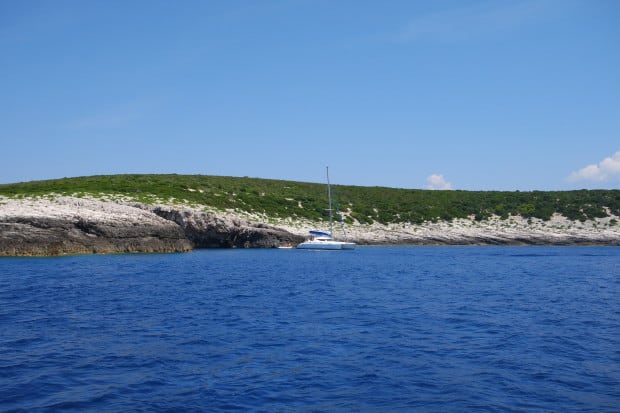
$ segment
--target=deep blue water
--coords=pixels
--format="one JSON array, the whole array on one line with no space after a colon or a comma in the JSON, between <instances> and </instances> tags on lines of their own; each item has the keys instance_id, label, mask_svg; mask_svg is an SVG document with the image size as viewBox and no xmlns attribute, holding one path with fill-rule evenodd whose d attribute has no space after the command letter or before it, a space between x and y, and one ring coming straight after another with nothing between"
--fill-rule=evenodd
<instances>
[{"instance_id":1,"label":"deep blue water","mask_svg":"<svg viewBox=\"0 0 620 413\"><path fill-rule=\"evenodd\" d=\"M391 412L620 412L620 247L362 247L355 251L242 250L206 250L185 254L85 256L54 258L0 258L0 411L250 411L281 412L348 411Z\"/></svg>"}]
</instances>

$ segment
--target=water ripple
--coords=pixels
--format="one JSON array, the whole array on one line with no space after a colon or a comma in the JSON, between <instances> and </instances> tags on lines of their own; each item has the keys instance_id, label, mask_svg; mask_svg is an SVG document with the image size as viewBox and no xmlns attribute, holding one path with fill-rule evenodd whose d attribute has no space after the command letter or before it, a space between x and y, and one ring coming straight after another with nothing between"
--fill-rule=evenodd
<instances>
[{"instance_id":1,"label":"water ripple","mask_svg":"<svg viewBox=\"0 0 620 413\"><path fill-rule=\"evenodd\" d=\"M617 248L473 247L381 247L334 254L291 250L225 250L166 255L81 256L49 259L0 259L0 410L13 412L82 411L211 411L306 412L363 411L615 412L620 404L620 255Z\"/></svg>"}]
</instances>

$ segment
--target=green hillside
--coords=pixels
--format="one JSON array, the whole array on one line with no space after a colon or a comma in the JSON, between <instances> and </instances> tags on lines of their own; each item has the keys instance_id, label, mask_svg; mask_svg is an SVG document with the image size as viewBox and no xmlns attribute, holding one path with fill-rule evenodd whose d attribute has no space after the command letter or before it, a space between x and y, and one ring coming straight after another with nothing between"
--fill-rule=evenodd
<instances>
[{"instance_id":1,"label":"green hillside","mask_svg":"<svg viewBox=\"0 0 620 413\"><path fill-rule=\"evenodd\" d=\"M50 194L103 197L107 196L122 197L145 203L180 202L198 206L203 205L219 209L235 209L240 211L264 213L270 216L284 218L305 218L315 220L327 219L327 194L325 184L251 178L193 175L112 175L70 178L0 185L0 195L10 197L35 196L45 196ZM401 222L421 223L425 221L449 220L473 216L480 221L494 214L507 218L510 214L547 220L556 212L574 220L584 221L591 218L608 216L607 210L614 215L620 215L620 190L537 191L526 192L472 191L439 191L332 185L332 189L341 211L348 212L346 220L367 223L378 222L382 223Z\"/></svg>"}]
</instances>

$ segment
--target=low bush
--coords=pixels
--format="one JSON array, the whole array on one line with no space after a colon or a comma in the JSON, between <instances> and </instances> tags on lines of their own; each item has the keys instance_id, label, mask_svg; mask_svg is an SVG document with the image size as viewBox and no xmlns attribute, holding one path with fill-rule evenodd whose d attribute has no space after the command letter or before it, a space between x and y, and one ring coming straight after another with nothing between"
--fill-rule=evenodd
<instances>
[{"instance_id":1,"label":"low bush","mask_svg":"<svg viewBox=\"0 0 620 413\"><path fill-rule=\"evenodd\" d=\"M324 184L242 177L231 177L196 175L174 175L116 175L81 177L0 185L0 195L8 197L45 196L50 194L124 198L146 203L165 202L172 199L194 205L202 205L221 210L235 208L240 211L263 213L275 217L284 218L288 217L321 220L328 220L327 191ZM607 211L620 216L620 190L539 191L527 192L473 191L439 191L336 185L332 185L336 205L351 212L345 221L350 223L354 220L364 224L409 222L414 223L445 221L473 216L478 220L483 220L497 214L504 219L516 215L547 220L557 213L570 219L582 221L609 216Z\"/></svg>"}]
</instances>

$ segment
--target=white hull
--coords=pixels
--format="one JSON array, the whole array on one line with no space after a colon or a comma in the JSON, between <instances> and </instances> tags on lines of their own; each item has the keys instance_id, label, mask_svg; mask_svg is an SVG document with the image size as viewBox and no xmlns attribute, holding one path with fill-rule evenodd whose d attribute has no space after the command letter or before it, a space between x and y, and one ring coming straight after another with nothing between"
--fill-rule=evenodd
<instances>
[{"instance_id":1,"label":"white hull","mask_svg":"<svg viewBox=\"0 0 620 413\"><path fill-rule=\"evenodd\" d=\"M356 244L351 242L329 241L325 241L311 240L302 243L297 246L297 249L303 249L326 250L351 250L355 249Z\"/></svg>"}]
</instances>

